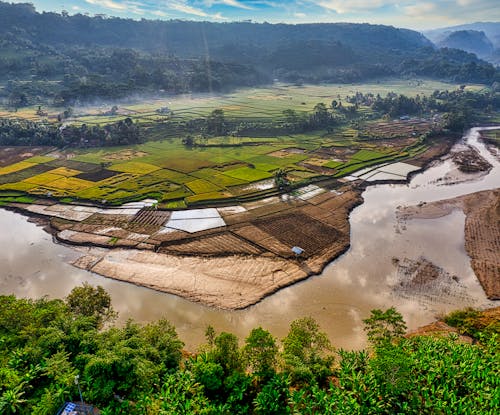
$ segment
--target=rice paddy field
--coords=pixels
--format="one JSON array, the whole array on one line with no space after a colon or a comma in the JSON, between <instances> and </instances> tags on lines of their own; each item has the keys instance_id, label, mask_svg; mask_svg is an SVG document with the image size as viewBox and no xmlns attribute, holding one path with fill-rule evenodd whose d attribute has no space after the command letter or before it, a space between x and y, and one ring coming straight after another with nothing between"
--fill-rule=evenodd
<instances>
[{"instance_id":1,"label":"rice paddy field","mask_svg":"<svg viewBox=\"0 0 500 415\"><path fill-rule=\"evenodd\" d=\"M38 197L49 197L68 202L74 201L116 205L147 198L156 199L162 208L180 208L220 202L239 203L275 195L277 189L252 185L272 180L276 171L285 170L292 185L299 186L327 179L339 179L371 166L395 162L417 156L429 148L419 137L431 128L430 122L419 120L391 122L372 122L362 131L347 127L340 128L336 131L268 137L212 137L204 140L203 145L190 148L183 145L180 136L167 136L135 146L86 149L49 150L26 157L10 158L18 162L0 164L0 203L27 200ZM269 88L247 89L222 96L182 96L163 100L157 99L121 106L114 116L99 115L104 109L96 108L76 109L77 116L72 122L102 125L129 116L140 122L152 122L167 117L187 120L206 116L216 108L222 108L227 119L240 119L271 120L281 117L284 109L310 112L319 101L329 105L332 99L342 100L358 91L385 94L392 91L409 95L432 93L435 89L453 89L455 85L432 81L396 81L357 85L337 85L293 86L277 84ZM18 116L29 118L29 109L24 109ZM158 114L157 109L169 107L168 114Z\"/></svg>"},{"instance_id":2,"label":"rice paddy field","mask_svg":"<svg viewBox=\"0 0 500 415\"><path fill-rule=\"evenodd\" d=\"M418 138L406 138L398 145L396 140L357 141L354 137L346 138L346 131L337 133L274 137L253 144L251 138L243 138L249 144L229 147L212 144L206 147L185 148L180 139L153 141L134 146L92 149L71 149L63 151L51 151L43 155L35 156L0 168L0 192L11 201L13 197L49 197L71 201L88 201L101 204L117 205L146 198L154 198L164 208L179 208L211 202L240 202L276 193L275 188L260 190L250 184L272 180L278 169L285 170L291 183L298 186L327 178L341 178L354 172L370 166L408 158L411 152L425 151L428 147L420 143ZM215 137L214 143L224 139Z\"/></svg>"},{"instance_id":3,"label":"rice paddy field","mask_svg":"<svg viewBox=\"0 0 500 415\"><path fill-rule=\"evenodd\" d=\"M117 104L119 108L114 115L110 115L111 104L80 107L74 108L75 117L69 120L75 124L104 125L131 117L135 122L153 123L167 119L183 121L206 116L215 108L223 109L226 117L245 120L279 119L283 118L282 110L291 109L300 112L310 112L318 102L322 102L329 106L333 99L344 101L347 96L352 96L357 92L379 94L383 96L390 92L412 96L419 95L429 95L436 90L451 90L456 88L458 84L429 80L411 80L389 79L390 80L359 84L329 84L297 86L278 83L266 88L246 88L225 95L207 94L198 94L127 100ZM0 106L0 118L22 118L34 121L38 120L57 121L57 115L65 108L43 108L47 116L36 115L37 106L19 109L16 113ZM466 89L475 90L484 89L484 85L468 85ZM168 109L162 113L161 108Z\"/></svg>"}]
</instances>

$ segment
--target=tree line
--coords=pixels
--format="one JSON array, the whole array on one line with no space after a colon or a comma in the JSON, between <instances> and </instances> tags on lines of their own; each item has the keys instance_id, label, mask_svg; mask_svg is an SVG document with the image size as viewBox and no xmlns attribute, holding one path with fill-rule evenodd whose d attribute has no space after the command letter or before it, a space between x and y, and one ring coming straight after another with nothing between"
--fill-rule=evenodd
<instances>
[{"instance_id":1,"label":"tree line","mask_svg":"<svg viewBox=\"0 0 500 415\"><path fill-rule=\"evenodd\" d=\"M112 325L117 315L104 288L85 285L74 288L64 300L42 298L37 300L19 299L12 296L0 296L0 412L4 414L54 414L64 401L80 400L74 381L78 375L84 401L99 408L103 414L319 414L395 414L473 413L494 414L498 407L498 321L488 322L472 309L454 313L445 320L476 340L473 344L458 341L458 337L404 337L406 326L402 316L393 308L372 311L364 323L370 347L359 351L335 350L314 319L306 317L293 321L286 336L280 341L262 327L257 327L242 341L232 333L218 332L209 325L206 330L206 343L194 354L185 351L173 325L165 319L142 325L130 320L123 326Z\"/></svg>"},{"instance_id":2,"label":"tree line","mask_svg":"<svg viewBox=\"0 0 500 415\"><path fill-rule=\"evenodd\" d=\"M38 122L34 122L20 119L0 119L0 145L7 146L49 146L64 147L68 146L75 147L94 147L136 144L142 142L141 127L129 118L102 126L90 126L83 124L80 126L75 125L53 124Z\"/></svg>"}]
</instances>

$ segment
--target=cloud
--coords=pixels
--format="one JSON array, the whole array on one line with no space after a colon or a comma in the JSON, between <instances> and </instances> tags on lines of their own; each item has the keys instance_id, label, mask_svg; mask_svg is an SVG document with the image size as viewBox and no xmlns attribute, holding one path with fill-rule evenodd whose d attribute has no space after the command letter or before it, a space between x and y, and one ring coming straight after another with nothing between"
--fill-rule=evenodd
<instances>
[{"instance_id":1,"label":"cloud","mask_svg":"<svg viewBox=\"0 0 500 415\"><path fill-rule=\"evenodd\" d=\"M364 11L376 9L388 5L396 5L402 2L401 1L379 0L306 0L310 3L312 3L322 8L341 14L352 12Z\"/></svg>"},{"instance_id":2,"label":"cloud","mask_svg":"<svg viewBox=\"0 0 500 415\"><path fill-rule=\"evenodd\" d=\"M204 3L205 3L207 7L211 7L214 5L220 4L237 8L248 10L253 10L253 8L237 0L205 0Z\"/></svg>"},{"instance_id":3,"label":"cloud","mask_svg":"<svg viewBox=\"0 0 500 415\"><path fill-rule=\"evenodd\" d=\"M433 3L417 3L417 4L406 6L404 9L405 14L409 16L419 17L424 16L433 11L436 10L436 5Z\"/></svg>"},{"instance_id":4,"label":"cloud","mask_svg":"<svg viewBox=\"0 0 500 415\"><path fill-rule=\"evenodd\" d=\"M151 12L151 14L159 17L167 17L168 15L168 14L160 10L155 10Z\"/></svg>"},{"instance_id":5,"label":"cloud","mask_svg":"<svg viewBox=\"0 0 500 415\"><path fill-rule=\"evenodd\" d=\"M126 11L128 8L126 5L121 3L115 2L111 0L84 0L88 3L94 5L100 6L114 10L122 11Z\"/></svg>"},{"instance_id":6,"label":"cloud","mask_svg":"<svg viewBox=\"0 0 500 415\"><path fill-rule=\"evenodd\" d=\"M220 12L213 14L208 13L202 9L197 7L192 6L188 4L187 0L169 0L165 3L167 8L173 10L186 14L200 17L213 19L218 20L227 20Z\"/></svg>"},{"instance_id":7,"label":"cloud","mask_svg":"<svg viewBox=\"0 0 500 415\"><path fill-rule=\"evenodd\" d=\"M168 2L167 7L173 10L175 10L186 14L193 15L201 17L208 17L208 14L202 10L191 6L184 2Z\"/></svg>"}]
</instances>

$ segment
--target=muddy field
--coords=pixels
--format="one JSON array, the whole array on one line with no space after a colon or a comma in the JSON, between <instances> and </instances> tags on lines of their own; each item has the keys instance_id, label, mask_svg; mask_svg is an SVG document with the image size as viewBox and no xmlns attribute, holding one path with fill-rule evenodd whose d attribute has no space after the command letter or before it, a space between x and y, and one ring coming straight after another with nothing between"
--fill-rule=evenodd
<instances>
[{"instance_id":1,"label":"muddy field","mask_svg":"<svg viewBox=\"0 0 500 415\"><path fill-rule=\"evenodd\" d=\"M476 150L470 147L468 147L463 150L454 153L452 157L453 162L457 165L460 171L466 173L470 173L485 172L492 168L492 165L482 157L480 155Z\"/></svg>"},{"instance_id":2,"label":"muddy field","mask_svg":"<svg viewBox=\"0 0 500 415\"><path fill-rule=\"evenodd\" d=\"M321 272L326 264L349 248L349 214L353 207L362 202L360 191L348 186L332 191L314 186L294 195L276 197L229 208L211 209L224 219L226 226L191 233L167 227L172 213L152 208L132 209L102 209L62 204L36 205L12 204L15 208L37 214L51 216L51 226L58 240L80 248L84 254L74 265L105 276L179 295L194 301L225 309L245 308L282 287ZM303 255L297 259L291 249L295 245L305 250Z\"/></svg>"},{"instance_id":3,"label":"muddy field","mask_svg":"<svg viewBox=\"0 0 500 415\"><path fill-rule=\"evenodd\" d=\"M393 259L393 263L397 268L397 279L393 287L394 294L400 297L418 301L422 306L431 307L436 304L445 302L450 304L454 304L458 302L465 306L474 304L472 298L468 295L466 286L462 284L456 275L452 275L442 268L436 265L423 256L415 260L407 258L399 259Z\"/></svg>"},{"instance_id":4,"label":"muddy field","mask_svg":"<svg viewBox=\"0 0 500 415\"><path fill-rule=\"evenodd\" d=\"M471 259L471 266L480 282L488 298L492 300L500 300L500 189L495 189L431 203L424 203L414 206L402 208L398 213L399 219L404 221L415 218L430 219L445 216L455 209L462 209L466 215L465 228L465 248Z\"/></svg>"},{"instance_id":5,"label":"muddy field","mask_svg":"<svg viewBox=\"0 0 500 415\"><path fill-rule=\"evenodd\" d=\"M10 147L0 146L0 167L2 167L16 163L35 156L46 153L51 150L51 148L42 146L38 147L23 146L15 147Z\"/></svg>"}]
</instances>

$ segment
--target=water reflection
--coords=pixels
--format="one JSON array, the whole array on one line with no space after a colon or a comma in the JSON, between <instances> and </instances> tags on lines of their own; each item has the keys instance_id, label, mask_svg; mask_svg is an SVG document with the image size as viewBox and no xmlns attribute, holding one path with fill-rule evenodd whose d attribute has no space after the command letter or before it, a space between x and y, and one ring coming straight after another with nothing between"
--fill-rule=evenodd
<instances>
[{"instance_id":1,"label":"water reflection","mask_svg":"<svg viewBox=\"0 0 500 415\"><path fill-rule=\"evenodd\" d=\"M410 328L432 321L438 314L464 305L455 297L441 298L439 302L424 303L418 299L406 299L395 296L391 287L396 277L396 268L392 263L393 258L416 258L423 256L461 279L474 305L489 304L471 268L464 247L464 214L458 211L439 219L410 221L402 226L396 222L396 206L449 198L481 190L500 187L499 163L478 140L473 130L467 138L494 167L490 174L475 181L442 187L435 181L454 168L449 160L437 164L422 174L415 176L409 185L383 185L370 187L364 193L365 202L351 213L351 249L324 270L322 274L282 290L258 304L245 310L232 312L216 310L167 294L104 278L69 266L66 262L76 255L72 249L53 243L51 236L19 214L0 209L0 293L28 297L65 297L74 286L86 281L104 286L111 294L122 322L131 317L143 322L166 317L174 323L188 348L193 349L202 342L205 328L209 323L219 330L231 331L243 338L253 328L260 325L279 338L284 337L292 320L306 315L314 316L338 348L358 348L366 344L361 322L373 308L384 308L395 305L403 314Z\"/></svg>"}]
</instances>

